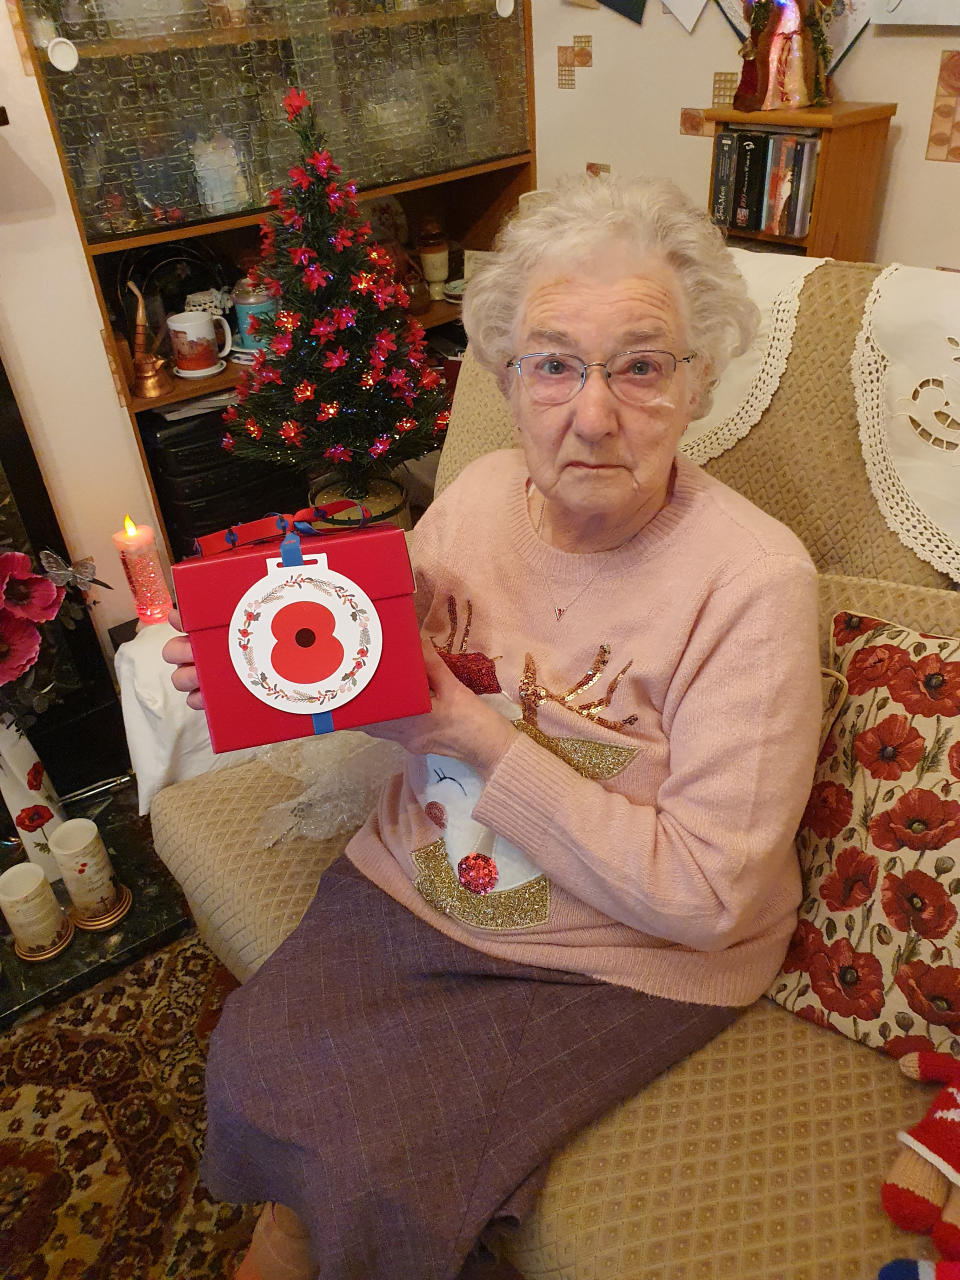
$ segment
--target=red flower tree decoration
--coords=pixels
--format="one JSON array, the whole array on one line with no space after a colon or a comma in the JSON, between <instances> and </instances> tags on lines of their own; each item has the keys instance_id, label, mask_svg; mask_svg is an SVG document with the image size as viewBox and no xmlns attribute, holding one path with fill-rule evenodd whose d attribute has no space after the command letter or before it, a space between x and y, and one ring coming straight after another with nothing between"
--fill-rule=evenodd
<instances>
[{"instance_id":1,"label":"red flower tree decoration","mask_svg":"<svg viewBox=\"0 0 960 1280\"><path fill-rule=\"evenodd\" d=\"M341 171L323 145L314 109L305 93L291 87L284 100L285 113L301 144L301 162L289 170L289 184L269 195L274 212L262 227L262 264L250 274L281 301L274 319L260 318L256 329L267 343L236 388L241 409L224 414L227 424L242 421L244 430L225 435L223 445L237 455L309 469L335 470L348 497L362 500L374 478L387 476L399 463L416 459L437 448L448 420L437 375L426 367L424 329L407 313L408 299L389 254L370 239L370 225L360 220L355 182L341 180Z\"/></svg>"}]
</instances>

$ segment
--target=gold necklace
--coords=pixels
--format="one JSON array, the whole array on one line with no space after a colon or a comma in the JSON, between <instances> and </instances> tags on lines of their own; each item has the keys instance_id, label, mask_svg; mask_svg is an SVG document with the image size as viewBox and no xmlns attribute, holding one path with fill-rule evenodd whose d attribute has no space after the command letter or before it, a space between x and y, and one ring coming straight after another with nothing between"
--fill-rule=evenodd
<instances>
[{"instance_id":1,"label":"gold necklace","mask_svg":"<svg viewBox=\"0 0 960 1280\"><path fill-rule=\"evenodd\" d=\"M562 606L552 603L557 622L561 621L564 616L592 584L614 554L626 546L636 537L640 530L636 531L619 544L608 550L595 571L587 581L567 604ZM540 545L539 552L541 575L542 580L546 582L546 575L544 571L543 540L541 534L545 512L546 501L541 494L542 504L536 529L537 538Z\"/></svg>"}]
</instances>

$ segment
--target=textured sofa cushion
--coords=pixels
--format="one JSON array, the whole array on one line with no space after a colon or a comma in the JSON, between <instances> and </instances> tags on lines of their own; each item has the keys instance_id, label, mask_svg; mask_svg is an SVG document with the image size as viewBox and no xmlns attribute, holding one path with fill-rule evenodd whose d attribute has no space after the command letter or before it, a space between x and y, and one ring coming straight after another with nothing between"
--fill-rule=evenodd
<instances>
[{"instance_id":1,"label":"textured sofa cushion","mask_svg":"<svg viewBox=\"0 0 960 1280\"><path fill-rule=\"evenodd\" d=\"M936 591L933 613L924 611L924 627L938 620L940 636L881 619L896 587L862 582L851 588L853 603L832 615L830 631L833 664L848 679L848 695L821 752L811 798L797 834L805 893L798 930L770 994L788 1009L896 1056L919 1040L960 1056L960 957L954 954L960 888L960 740L960 640L943 637L949 627L960 635L960 594ZM901 595L900 613L910 612Z\"/></svg>"}]
</instances>

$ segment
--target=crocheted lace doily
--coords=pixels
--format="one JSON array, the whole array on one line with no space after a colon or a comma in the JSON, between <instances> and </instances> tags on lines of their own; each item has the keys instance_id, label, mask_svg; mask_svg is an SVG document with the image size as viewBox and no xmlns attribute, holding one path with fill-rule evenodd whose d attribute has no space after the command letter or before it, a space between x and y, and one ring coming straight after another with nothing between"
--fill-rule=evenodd
<instances>
[{"instance_id":1,"label":"crocheted lace doily","mask_svg":"<svg viewBox=\"0 0 960 1280\"><path fill-rule=\"evenodd\" d=\"M747 435L767 408L780 382L791 349L802 287L807 276L825 260L733 249L732 253L747 282L750 296L760 309L761 321L756 337L746 352L732 360L713 392L713 403L708 415L691 423L680 442L680 450L698 465L719 456Z\"/></svg>"},{"instance_id":2,"label":"crocheted lace doily","mask_svg":"<svg viewBox=\"0 0 960 1280\"><path fill-rule=\"evenodd\" d=\"M906 546L955 581L960 581L960 284L953 274L895 264L877 275L866 303L851 362L863 457L873 493L887 525Z\"/></svg>"}]
</instances>

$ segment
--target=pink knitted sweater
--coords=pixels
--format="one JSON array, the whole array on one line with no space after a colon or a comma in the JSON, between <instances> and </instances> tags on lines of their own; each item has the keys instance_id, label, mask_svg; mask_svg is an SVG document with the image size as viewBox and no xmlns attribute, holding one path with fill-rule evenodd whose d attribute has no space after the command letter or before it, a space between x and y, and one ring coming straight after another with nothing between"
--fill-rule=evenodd
<instances>
[{"instance_id":1,"label":"pink knitted sweater","mask_svg":"<svg viewBox=\"0 0 960 1280\"><path fill-rule=\"evenodd\" d=\"M404 772L387 783L376 812L349 844L346 854L363 873L406 907L464 944L512 961L583 973L670 999L741 1006L761 994L778 969L795 923L801 883L792 841L811 786L820 715L815 570L793 533L681 456L671 499L638 536L614 553L575 555L541 542L528 517L525 462L518 451L500 451L477 460L432 504L415 530L413 552L423 626L458 677L516 722L516 737L486 784L463 763L431 756L409 758Z\"/></svg>"}]
</instances>

